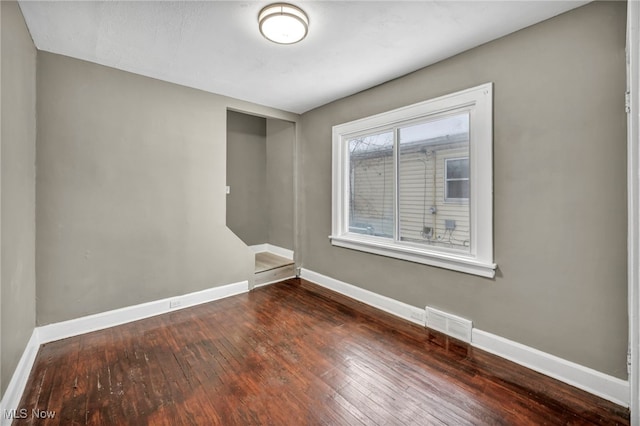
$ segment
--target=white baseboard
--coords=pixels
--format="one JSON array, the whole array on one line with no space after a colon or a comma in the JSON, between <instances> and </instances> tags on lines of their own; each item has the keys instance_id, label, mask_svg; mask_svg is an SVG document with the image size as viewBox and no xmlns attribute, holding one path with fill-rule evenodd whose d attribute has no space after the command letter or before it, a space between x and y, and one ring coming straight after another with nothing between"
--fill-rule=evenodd
<instances>
[{"instance_id":1,"label":"white baseboard","mask_svg":"<svg viewBox=\"0 0 640 426\"><path fill-rule=\"evenodd\" d=\"M9 410L17 409L25 387L36 358L40 345L37 328L35 328L30 338L14 372L2 399L0 403L0 426L9 426L14 421L8 414Z\"/></svg>"},{"instance_id":2,"label":"white baseboard","mask_svg":"<svg viewBox=\"0 0 640 426\"><path fill-rule=\"evenodd\" d=\"M294 274L293 276L282 278L272 281L265 283L254 285L254 289L267 286L270 285L284 281L289 279L296 278Z\"/></svg>"},{"instance_id":3,"label":"white baseboard","mask_svg":"<svg viewBox=\"0 0 640 426\"><path fill-rule=\"evenodd\" d=\"M252 245L248 247L255 253L257 253L269 251L268 248L268 244L264 243L265 244Z\"/></svg>"},{"instance_id":4,"label":"white baseboard","mask_svg":"<svg viewBox=\"0 0 640 426\"><path fill-rule=\"evenodd\" d=\"M294 257L294 252L291 250L276 246L271 244L267 243L263 244L248 246L256 253L265 252L269 252L288 259L293 261Z\"/></svg>"},{"instance_id":5,"label":"white baseboard","mask_svg":"<svg viewBox=\"0 0 640 426\"><path fill-rule=\"evenodd\" d=\"M581 389L625 407L629 407L629 382L600 372L493 334L474 328L472 332L472 340L471 345ZM300 274L302 278L412 322L424 326L424 310L329 277L303 268Z\"/></svg>"},{"instance_id":6,"label":"white baseboard","mask_svg":"<svg viewBox=\"0 0 640 426\"><path fill-rule=\"evenodd\" d=\"M600 372L595 370L536 349L475 328L472 331L472 345L478 348L514 362L538 372L576 387L625 407L629 407L629 382Z\"/></svg>"},{"instance_id":7,"label":"white baseboard","mask_svg":"<svg viewBox=\"0 0 640 426\"><path fill-rule=\"evenodd\" d=\"M5 414L10 410L17 409L39 348L42 344L143 319L235 295L248 292L248 281L241 282L212 288L183 295L140 304L39 327L35 328L9 384L0 405L0 426L10 425L12 421Z\"/></svg>"},{"instance_id":8,"label":"white baseboard","mask_svg":"<svg viewBox=\"0 0 640 426\"><path fill-rule=\"evenodd\" d=\"M302 268L300 277L307 280L342 294L365 303L371 306L422 326L425 326L425 310L404 303L390 298L332 278L306 269Z\"/></svg>"},{"instance_id":9,"label":"white baseboard","mask_svg":"<svg viewBox=\"0 0 640 426\"><path fill-rule=\"evenodd\" d=\"M208 289L183 295L126 307L92 315L39 327L40 342L45 343L85 333L99 330L146 318L208 302L248 291L248 281L241 282ZM171 307L176 301L179 306Z\"/></svg>"}]
</instances>

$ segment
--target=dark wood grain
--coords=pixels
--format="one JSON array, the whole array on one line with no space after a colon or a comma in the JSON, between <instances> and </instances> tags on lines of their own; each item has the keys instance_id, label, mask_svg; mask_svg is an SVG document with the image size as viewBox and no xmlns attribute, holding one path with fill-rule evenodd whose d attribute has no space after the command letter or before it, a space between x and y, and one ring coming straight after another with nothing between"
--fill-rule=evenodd
<instances>
[{"instance_id":1,"label":"dark wood grain","mask_svg":"<svg viewBox=\"0 0 640 426\"><path fill-rule=\"evenodd\" d=\"M629 410L433 331L415 325L305 281L293 279L244 294L136 322L43 345L38 355L20 406L30 414L13 424L112 425L318 425L409 425L503 425L629 424ZM42 420L31 417L31 409L55 411L55 419Z\"/></svg>"}]
</instances>

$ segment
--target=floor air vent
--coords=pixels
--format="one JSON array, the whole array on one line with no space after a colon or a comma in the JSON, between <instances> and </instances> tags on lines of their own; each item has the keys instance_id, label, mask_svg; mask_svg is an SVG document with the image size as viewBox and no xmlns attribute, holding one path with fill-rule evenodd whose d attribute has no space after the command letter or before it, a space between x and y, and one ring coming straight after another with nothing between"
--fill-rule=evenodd
<instances>
[{"instance_id":1,"label":"floor air vent","mask_svg":"<svg viewBox=\"0 0 640 426\"><path fill-rule=\"evenodd\" d=\"M471 343L472 321L441 311L430 307L426 307L427 317L426 326L468 343Z\"/></svg>"}]
</instances>

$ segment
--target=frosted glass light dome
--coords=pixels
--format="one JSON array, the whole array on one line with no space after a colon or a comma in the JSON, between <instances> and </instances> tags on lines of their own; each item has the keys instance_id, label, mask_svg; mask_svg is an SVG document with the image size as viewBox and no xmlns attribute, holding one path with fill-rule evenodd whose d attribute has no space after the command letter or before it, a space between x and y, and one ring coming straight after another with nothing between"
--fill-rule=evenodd
<instances>
[{"instance_id":1,"label":"frosted glass light dome","mask_svg":"<svg viewBox=\"0 0 640 426\"><path fill-rule=\"evenodd\" d=\"M307 15L299 8L290 4L282 3L276 3L265 7L261 11L258 18L260 31L265 38L276 43L283 44L292 44L300 41L306 37L308 30L309 21Z\"/></svg>"}]
</instances>

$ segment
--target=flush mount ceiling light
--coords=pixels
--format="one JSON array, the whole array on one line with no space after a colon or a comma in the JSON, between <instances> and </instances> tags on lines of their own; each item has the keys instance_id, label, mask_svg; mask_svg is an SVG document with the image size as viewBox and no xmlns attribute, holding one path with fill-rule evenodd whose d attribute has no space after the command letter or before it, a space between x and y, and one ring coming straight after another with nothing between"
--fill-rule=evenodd
<instances>
[{"instance_id":1,"label":"flush mount ceiling light","mask_svg":"<svg viewBox=\"0 0 640 426\"><path fill-rule=\"evenodd\" d=\"M263 8L259 14L258 20L260 31L265 38L276 43L283 44L292 44L300 41L307 36L309 20L304 11L294 5L283 3L274 3Z\"/></svg>"}]
</instances>

